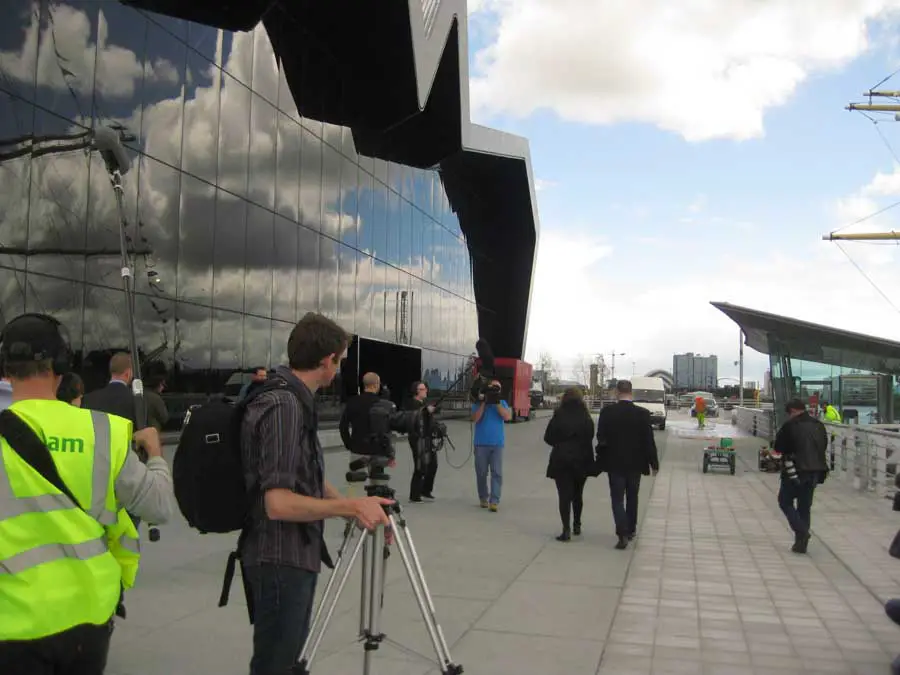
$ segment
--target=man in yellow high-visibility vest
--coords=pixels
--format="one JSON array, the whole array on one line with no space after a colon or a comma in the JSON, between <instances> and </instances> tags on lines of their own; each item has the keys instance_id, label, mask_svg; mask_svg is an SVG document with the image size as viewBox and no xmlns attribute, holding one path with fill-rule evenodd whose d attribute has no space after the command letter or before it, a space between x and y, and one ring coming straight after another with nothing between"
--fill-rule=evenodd
<instances>
[{"instance_id":1,"label":"man in yellow high-visibility vest","mask_svg":"<svg viewBox=\"0 0 900 675\"><path fill-rule=\"evenodd\" d=\"M125 510L157 523L167 522L173 510L171 479L157 431L150 427L132 435L151 457L145 466L131 450L132 423L122 417L77 408L56 398L60 377L71 368L71 350L63 327L50 316L26 313L13 320L0 333L0 366L12 385L12 405L0 415L0 513L0 672L4 675L101 675L105 669L114 615L123 589L133 586L139 561L137 533Z\"/></svg>"},{"instance_id":2,"label":"man in yellow high-visibility vest","mask_svg":"<svg viewBox=\"0 0 900 675\"><path fill-rule=\"evenodd\" d=\"M837 409L827 401L822 401L822 409L824 413L825 422L826 421L838 424L842 422L842 417Z\"/></svg>"}]
</instances>

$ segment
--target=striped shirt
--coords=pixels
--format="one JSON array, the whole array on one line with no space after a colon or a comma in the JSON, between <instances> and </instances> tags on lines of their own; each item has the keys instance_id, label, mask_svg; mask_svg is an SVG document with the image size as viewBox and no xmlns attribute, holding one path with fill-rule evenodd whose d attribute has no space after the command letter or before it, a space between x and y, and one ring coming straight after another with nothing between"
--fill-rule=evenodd
<instances>
[{"instance_id":1,"label":"striped shirt","mask_svg":"<svg viewBox=\"0 0 900 675\"><path fill-rule=\"evenodd\" d=\"M287 489L302 495L324 498L323 455L317 436L317 419L313 394L288 368L278 367L275 376L286 380L301 393L300 397L288 389L264 392L249 403L242 425L241 442L246 484L250 490L259 489L251 514L252 522L242 553L243 563L251 566L263 563L280 564L319 573L321 567L323 522L299 523L268 519L265 508L265 491L272 489Z\"/></svg>"}]
</instances>

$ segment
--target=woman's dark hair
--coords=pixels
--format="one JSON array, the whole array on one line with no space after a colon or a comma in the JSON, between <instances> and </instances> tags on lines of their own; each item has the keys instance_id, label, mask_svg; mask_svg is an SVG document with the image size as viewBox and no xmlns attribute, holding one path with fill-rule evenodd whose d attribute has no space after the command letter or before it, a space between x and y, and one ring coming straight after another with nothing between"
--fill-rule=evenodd
<instances>
[{"instance_id":1,"label":"woman's dark hair","mask_svg":"<svg viewBox=\"0 0 900 675\"><path fill-rule=\"evenodd\" d=\"M84 385L81 377L72 371L62 377L60 384L57 391L57 399L71 404L77 398L84 395Z\"/></svg>"},{"instance_id":2,"label":"woman's dark hair","mask_svg":"<svg viewBox=\"0 0 900 675\"><path fill-rule=\"evenodd\" d=\"M576 402L583 404L583 394L581 389L577 387L571 387L566 389L562 397L561 402L564 404L572 404Z\"/></svg>"},{"instance_id":3,"label":"woman's dark hair","mask_svg":"<svg viewBox=\"0 0 900 675\"><path fill-rule=\"evenodd\" d=\"M333 354L335 363L339 362L350 341L350 336L338 324L321 314L308 312L296 325L289 336L287 354L291 368L301 371L315 370L320 366L323 358Z\"/></svg>"}]
</instances>

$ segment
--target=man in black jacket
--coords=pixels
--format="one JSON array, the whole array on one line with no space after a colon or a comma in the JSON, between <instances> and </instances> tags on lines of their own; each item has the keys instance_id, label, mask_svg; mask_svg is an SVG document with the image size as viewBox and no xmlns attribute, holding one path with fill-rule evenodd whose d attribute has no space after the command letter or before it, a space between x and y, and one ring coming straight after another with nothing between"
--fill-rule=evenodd
<instances>
[{"instance_id":1,"label":"man in black jacket","mask_svg":"<svg viewBox=\"0 0 900 675\"><path fill-rule=\"evenodd\" d=\"M796 553L806 553L810 537L811 509L815 488L824 481L828 471L826 456L828 437L824 424L808 413L803 402L795 398L786 405L786 411L789 417L777 434L773 450L784 458L778 502L795 534L795 542L791 550Z\"/></svg>"},{"instance_id":2,"label":"man in black jacket","mask_svg":"<svg viewBox=\"0 0 900 675\"><path fill-rule=\"evenodd\" d=\"M434 501L433 491L437 468L437 454L430 450L430 444L423 449L419 447L421 438L415 431L408 433L408 441L411 449L413 462L413 470L410 487L410 503L421 503L425 500ZM434 406L427 406L426 401L428 394L427 384L421 381L417 381L411 387L412 398L407 401L405 409L410 411L428 408L429 412L434 412Z\"/></svg>"},{"instance_id":3,"label":"man in black jacket","mask_svg":"<svg viewBox=\"0 0 900 675\"><path fill-rule=\"evenodd\" d=\"M379 394L381 387L380 377L375 372L368 372L362 378L363 390L359 395L352 398L347 402L339 423L339 429L342 441L345 447L356 455L367 455L378 454L371 444L371 408L382 400Z\"/></svg>"},{"instance_id":4,"label":"man in black jacket","mask_svg":"<svg viewBox=\"0 0 900 675\"><path fill-rule=\"evenodd\" d=\"M629 540L635 538L638 515L638 497L642 475L656 475L659 469L658 454L649 411L632 403L632 382L625 380L618 380L616 387L618 403L601 409L597 424L597 457L601 467L608 473L613 514L618 538L617 549L626 549Z\"/></svg>"}]
</instances>

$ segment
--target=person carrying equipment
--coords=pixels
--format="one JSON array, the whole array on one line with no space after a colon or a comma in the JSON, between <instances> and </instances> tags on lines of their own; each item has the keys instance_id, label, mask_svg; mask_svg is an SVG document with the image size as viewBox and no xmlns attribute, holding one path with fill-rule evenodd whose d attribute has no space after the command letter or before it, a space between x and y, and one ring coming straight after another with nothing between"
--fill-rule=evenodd
<instances>
[{"instance_id":1,"label":"person carrying equipment","mask_svg":"<svg viewBox=\"0 0 900 675\"><path fill-rule=\"evenodd\" d=\"M117 416L76 407L56 398L60 380L71 368L71 350L63 327L52 316L24 314L9 322L0 334L0 367L11 382L13 404L0 413L0 672L4 675L101 675L105 669L113 623L123 590L134 585L140 556L136 530L127 511L158 524L167 522L173 507L171 480L157 430L147 427L132 436L150 457L145 466L131 449L132 422Z\"/></svg>"}]
</instances>

